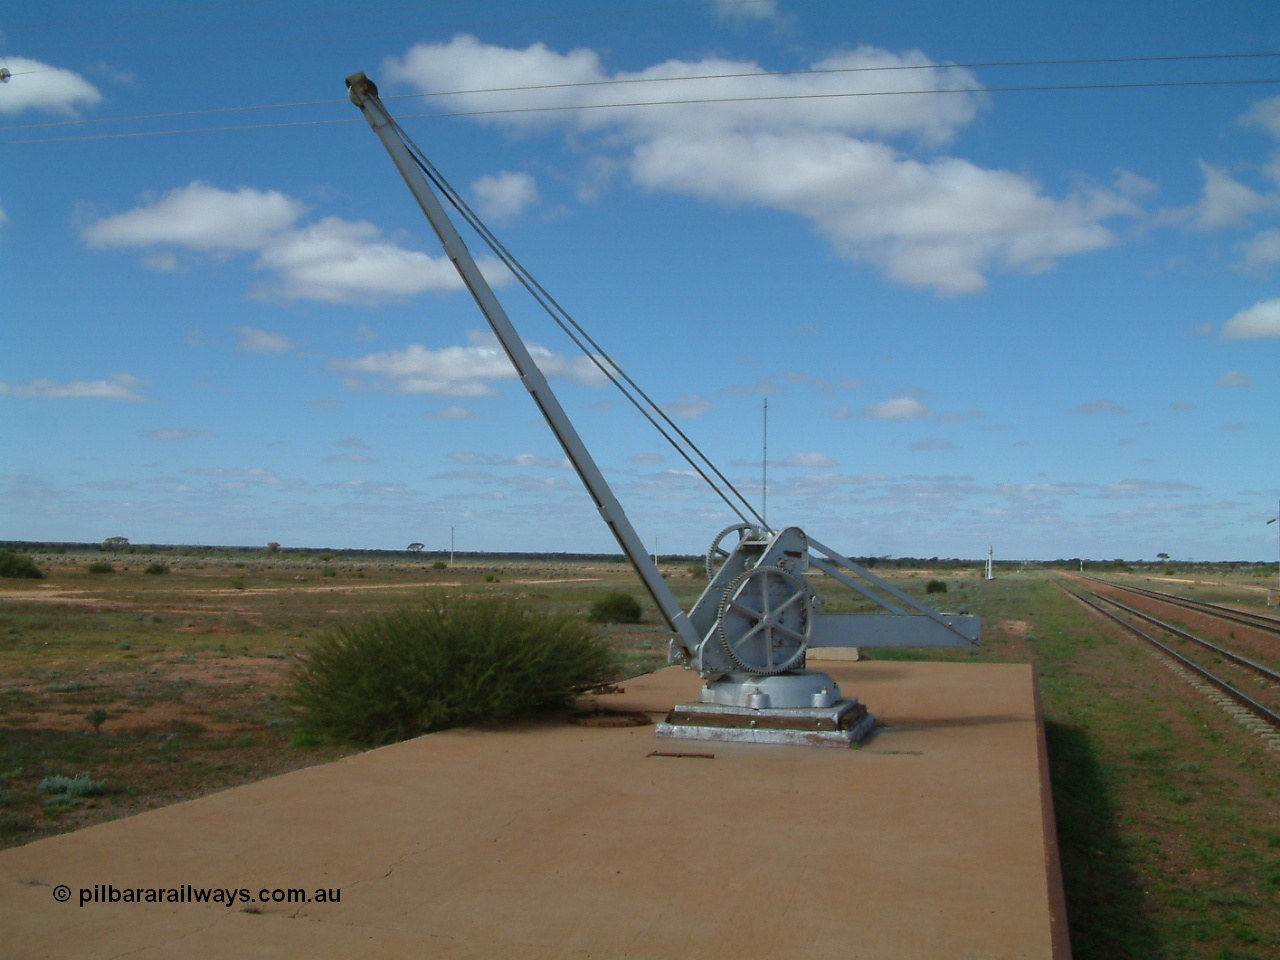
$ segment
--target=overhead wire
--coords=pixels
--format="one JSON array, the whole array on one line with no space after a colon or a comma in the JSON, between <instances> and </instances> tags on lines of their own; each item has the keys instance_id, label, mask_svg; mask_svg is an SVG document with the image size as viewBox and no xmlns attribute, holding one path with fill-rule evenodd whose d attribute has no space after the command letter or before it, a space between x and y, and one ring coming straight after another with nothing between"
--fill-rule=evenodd
<instances>
[{"instance_id":1,"label":"overhead wire","mask_svg":"<svg viewBox=\"0 0 1280 960\"><path fill-rule=\"evenodd\" d=\"M483 110L465 110L403 115L400 119L440 119L527 114L728 103L741 103L876 97L1023 92L1079 91L1090 90L1267 85L1280 84L1280 76L1259 78L1175 81L1117 82L1091 84L1056 84L912 90L859 91L807 94L783 94L768 96L672 99L593 104L569 104L538 107L512 107ZM322 119L144 131L0 140L0 145L9 145L120 139L193 133L225 132L339 124L356 121L351 119ZM22 128L0 126L0 130Z\"/></svg>"},{"instance_id":2,"label":"overhead wire","mask_svg":"<svg viewBox=\"0 0 1280 960\"><path fill-rule=\"evenodd\" d=\"M975 60L968 63L909 64L878 65L874 67L823 67L788 70L742 70L730 73L698 73L677 77L622 77L565 83L529 83L506 87L476 87L469 90L442 90L388 95L383 100L412 100L433 97L473 96L489 93L521 93L548 90L575 90L587 87L616 87L650 83L679 83L725 79L762 79L786 77L818 77L857 73L888 73L916 70L969 69L1015 67L1063 67L1067 65L1166 63L1185 61L1260 59L1280 59L1280 52L1232 52L1228 54L1187 54L1164 56L1108 56L1104 58L1029 60ZM331 100L309 100L188 110L174 110L167 113L120 116L83 116L62 120L47 120L43 123L5 124L0 129L33 129L95 123L116 123L261 110L287 109L302 106L333 106L347 101L336 97ZM1130 83L1070 84L1043 84L1020 87L954 87L901 91L855 91L822 95L782 95L803 99L808 96L894 96L909 93L965 93L1037 90L1089 90L1111 86L1194 86L1215 81L1135 81ZM584 109L588 106L629 106L633 104L600 104L596 105L568 105L550 109ZM1279 82L1274 79L1258 81L1216 81L1222 83ZM10 76L25 76L42 70L23 70ZM464 116L472 114L450 113L427 116ZM701 100L657 101L658 102L709 102ZM654 105L647 101L639 106Z\"/></svg>"}]
</instances>

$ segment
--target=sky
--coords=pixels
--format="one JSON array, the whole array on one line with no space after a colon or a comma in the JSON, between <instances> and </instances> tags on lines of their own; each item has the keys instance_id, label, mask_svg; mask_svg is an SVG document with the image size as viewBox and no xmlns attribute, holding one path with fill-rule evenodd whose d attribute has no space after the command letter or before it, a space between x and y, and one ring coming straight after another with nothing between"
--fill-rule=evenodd
<instances>
[{"instance_id":1,"label":"sky","mask_svg":"<svg viewBox=\"0 0 1280 960\"><path fill-rule=\"evenodd\" d=\"M344 77L365 71L405 131L523 265L775 527L794 526L849 556L1221 560L1276 560L1280 477L1280 22L1272 0L1037 3L856 0L342 0L43 2L2 12L0 20L0 344L0 540L252 545L381 549L616 552L612 538L373 132L346 96ZM644 543L659 553L700 553L736 517L469 234L466 239Z\"/></svg>"}]
</instances>

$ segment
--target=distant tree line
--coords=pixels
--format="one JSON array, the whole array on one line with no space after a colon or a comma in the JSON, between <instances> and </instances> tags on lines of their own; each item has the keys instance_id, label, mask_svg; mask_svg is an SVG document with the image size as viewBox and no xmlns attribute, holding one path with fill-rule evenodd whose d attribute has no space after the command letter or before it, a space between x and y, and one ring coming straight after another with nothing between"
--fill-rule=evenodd
<instances>
[{"instance_id":1,"label":"distant tree line","mask_svg":"<svg viewBox=\"0 0 1280 960\"><path fill-rule=\"evenodd\" d=\"M432 561L451 556L449 549L427 550L417 541L400 550L286 547L274 541L258 546L155 544L136 544L120 536L93 543L77 542L0 541L0 550L23 554L116 553L212 559L287 558L301 559L361 561L418 559ZM1187 572L1195 570L1254 573L1275 570L1277 561L1203 561L1171 559L1162 552L1156 560L1140 560L1079 558L995 560L993 566L998 572L1028 568L1079 570L1082 561L1086 572L1164 571ZM456 551L452 555L457 563L523 562L594 563L627 563L621 553ZM893 570L905 569L948 571L985 569L986 559L863 556L851 558L868 569ZM662 554L657 557L658 563L676 565L702 564L703 554Z\"/></svg>"}]
</instances>

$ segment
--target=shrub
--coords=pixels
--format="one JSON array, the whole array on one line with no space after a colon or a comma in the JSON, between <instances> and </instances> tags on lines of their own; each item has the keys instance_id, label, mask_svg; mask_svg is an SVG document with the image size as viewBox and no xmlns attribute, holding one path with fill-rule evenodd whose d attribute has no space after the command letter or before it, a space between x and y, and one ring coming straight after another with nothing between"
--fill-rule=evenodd
<instances>
[{"instance_id":1,"label":"shrub","mask_svg":"<svg viewBox=\"0 0 1280 960\"><path fill-rule=\"evenodd\" d=\"M31 823L29 818L21 815L9 813L0 814L0 837L5 837L17 834L29 828Z\"/></svg>"},{"instance_id":2,"label":"shrub","mask_svg":"<svg viewBox=\"0 0 1280 960\"><path fill-rule=\"evenodd\" d=\"M431 569L438 571L446 570L448 565L441 559L436 559L431 565Z\"/></svg>"},{"instance_id":3,"label":"shrub","mask_svg":"<svg viewBox=\"0 0 1280 960\"><path fill-rule=\"evenodd\" d=\"M19 554L4 550L0 550L0 577L11 578L23 578L40 579L44 578L44 574L36 565L32 558L25 554Z\"/></svg>"},{"instance_id":4,"label":"shrub","mask_svg":"<svg viewBox=\"0 0 1280 960\"><path fill-rule=\"evenodd\" d=\"M114 573L115 569L113 565L105 561L96 561L87 565L87 571L92 574L105 574Z\"/></svg>"},{"instance_id":5,"label":"shrub","mask_svg":"<svg viewBox=\"0 0 1280 960\"><path fill-rule=\"evenodd\" d=\"M97 796L105 793L105 782L92 780L87 773L74 778L58 775L44 778L38 785L38 791L47 794L59 794L75 797Z\"/></svg>"},{"instance_id":6,"label":"shrub","mask_svg":"<svg viewBox=\"0 0 1280 960\"><path fill-rule=\"evenodd\" d=\"M144 573L151 575L164 575L170 573L170 568L163 562L156 561L151 563L145 568Z\"/></svg>"},{"instance_id":7,"label":"shrub","mask_svg":"<svg viewBox=\"0 0 1280 960\"><path fill-rule=\"evenodd\" d=\"M630 594L624 591L614 591L598 599L591 605L588 615L589 620L596 623L636 623L640 621L642 609L640 603Z\"/></svg>"},{"instance_id":8,"label":"shrub","mask_svg":"<svg viewBox=\"0 0 1280 960\"><path fill-rule=\"evenodd\" d=\"M421 604L335 628L295 660L289 699L299 720L295 740L314 736L371 746L395 742L422 734L483 721L504 720L535 711L566 706L576 693L617 675L616 657L609 646L573 617L539 611L504 598L461 598L429 594Z\"/></svg>"},{"instance_id":9,"label":"shrub","mask_svg":"<svg viewBox=\"0 0 1280 960\"><path fill-rule=\"evenodd\" d=\"M932 579L927 582L925 590L927 594L940 593L946 593L948 588L946 583L940 580Z\"/></svg>"}]
</instances>

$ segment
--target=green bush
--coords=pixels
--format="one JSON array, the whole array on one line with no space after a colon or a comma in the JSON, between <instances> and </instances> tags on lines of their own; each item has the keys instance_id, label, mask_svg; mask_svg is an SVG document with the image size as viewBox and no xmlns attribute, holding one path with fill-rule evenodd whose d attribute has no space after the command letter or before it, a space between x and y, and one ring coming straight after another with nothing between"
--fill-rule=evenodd
<instances>
[{"instance_id":1,"label":"green bush","mask_svg":"<svg viewBox=\"0 0 1280 960\"><path fill-rule=\"evenodd\" d=\"M93 780L85 773L73 778L59 775L44 778L39 784L37 788L39 792L47 794L58 794L74 797L98 796L105 792L105 782Z\"/></svg>"},{"instance_id":2,"label":"green bush","mask_svg":"<svg viewBox=\"0 0 1280 960\"><path fill-rule=\"evenodd\" d=\"M92 574L105 574L114 573L115 569L113 565L105 561L95 561L87 566L88 572Z\"/></svg>"},{"instance_id":3,"label":"green bush","mask_svg":"<svg viewBox=\"0 0 1280 960\"><path fill-rule=\"evenodd\" d=\"M44 578L44 574L36 565L30 556L0 549L0 577L9 578L23 578L40 579Z\"/></svg>"},{"instance_id":4,"label":"green bush","mask_svg":"<svg viewBox=\"0 0 1280 960\"><path fill-rule=\"evenodd\" d=\"M946 583L940 580L932 579L927 582L925 590L927 594L940 593L946 593L948 588Z\"/></svg>"},{"instance_id":5,"label":"green bush","mask_svg":"<svg viewBox=\"0 0 1280 960\"><path fill-rule=\"evenodd\" d=\"M170 568L163 562L156 561L151 563L145 568L144 573L150 575L164 575L170 573Z\"/></svg>"},{"instance_id":6,"label":"green bush","mask_svg":"<svg viewBox=\"0 0 1280 960\"><path fill-rule=\"evenodd\" d=\"M289 699L298 717L298 736L314 736L371 746L395 742L426 733L484 721L505 720L534 711L566 706L578 691L617 677L617 660L606 642L591 635L583 622L563 614L546 613L504 598L461 598L429 594L421 604L335 628L295 660Z\"/></svg>"},{"instance_id":7,"label":"green bush","mask_svg":"<svg viewBox=\"0 0 1280 960\"><path fill-rule=\"evenodd\" d=\"M597 623L639 623L642 610L640 603L630 594L624 591L614 591L593 602L588 613L588 620Z\"/></svg>"}]
</instances>

